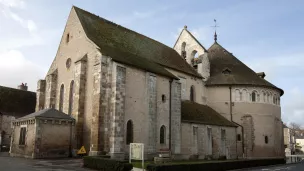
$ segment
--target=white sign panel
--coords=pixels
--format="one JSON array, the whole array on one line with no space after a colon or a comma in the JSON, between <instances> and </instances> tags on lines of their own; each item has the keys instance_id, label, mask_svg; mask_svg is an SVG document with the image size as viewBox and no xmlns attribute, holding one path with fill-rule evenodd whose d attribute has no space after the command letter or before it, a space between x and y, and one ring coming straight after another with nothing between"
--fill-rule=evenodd
<instances>
[{"instance_id":1,"label":"white sign panel","mask_svg":"<svg viewBox=\"0 0 304 171\"><path fill-rule=\"evenodd\" d=\"M140 143L130 143L130 159L137 160L143 160L144 158L144 144Z\"/></svg>"}]
</instances>

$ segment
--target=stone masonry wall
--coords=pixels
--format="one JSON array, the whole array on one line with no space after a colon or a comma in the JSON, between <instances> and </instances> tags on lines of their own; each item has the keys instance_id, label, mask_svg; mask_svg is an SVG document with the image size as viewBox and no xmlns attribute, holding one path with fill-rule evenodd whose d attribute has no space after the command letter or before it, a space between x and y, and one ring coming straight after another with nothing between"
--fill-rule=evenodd
<instances>
[{"instance_id":1,"label":"stone masonry wall","mask_svg":"<svg viewBox=\"0 0 304 171\"><path fill-rule=\"evenodd\" d=\"M75 89L74 93L73 110L72 114L75 116L73 116L76 120L76 148L80 148L83 144L83 126L84 108L86 97L85 98L86 86L85 88L86 82L87 62L86 55L84 58L79 61L78 60L75 64L75 69L74 76L75 78L74 83Z\"/></svg>"},{"instance_id":2,"label":"stone masonry wall","mask_svg":"<svg viewBox=\"0 0 304 171\"><path fill-rule=\"evenodd\" d=\"M182 122L182 144L181 153L183 159L188 159L196 155L200 159L205 159L210 158L217 159L221 156L225 156L229 159L236 159L236 138L235 140L236 134L234 127L228 127L212 125L208 125ZM207 128L211 128L212 136L212 154L208 154L208 137ZM222 149L221 132L224 129L226 134L225 139L225 149ZM197 142L194 142L195 140L193 131L195 126L197 129ZM198 144L196 148L194 144Z\"/></svg>"},{"instance_id":3,"label":"stone masonry wall","mask_svg":"<svg viewBox=\"0 0 304 171\"><path fill-rule=\"evenodd\" d=\"M156 89L157 89L156 85L157 81L156 75L150 74L152 73L147 73L147 77L148 81L147 83L147 87L148 95L147 93L148 101L148 126L149 124L148 129L149 138L148 136L149 142L147 152L151 154L155 153L156 151L156 146L157 130L156 125L157 127L157 96L156 98L157 93Z\"/></svg>"},{"instance_id":4,"label":"stone masonry wall","mask_svg":"<svg viewBox=\"0 0 304 171\"><path fill-rule=\"evenodd\" d=\"M47 108L55 108L56 100L57 83L57 70L55 70L52 74L48 75L47 74L46 81L46 88L45 99L45 103L44 107Z\"/></svg>"},{"instance_id":5,"label":"stone masonry wall","mask_svg":"<svg viewBox=\"0 0 304 171\"><path fill-rule=\"evenodd\" d=\"M37 91L36 96L37 96L36 101L36 108L35 110L36 112L40 110L44 109L45 99L46 82L46 81L47 80L39 80L38 83L37 87Z\"/></svg>"},{"instance_id":6,"label":"stone masonry wall","mask_svg":"<svg viewBox=\"0 0 304 171\"><path fill-rule=\"evenodd\" d=\"M175 80L171 82L171 150L173 154L177 154L181 153L181 85L179 81Z\"/></svg>"},{"instance_id":7,"label":"stone masonry wall","mask_svg":"<svg viewBox=\"0 0 304 171\"><path fill-rule=\"evenodd\" d=\"M111 100L111 113L112 119L111 117L112 122L111 127L110 133L111 131L110 140L110 154L113 158L117 158L121 159L124 158L124 136L125 132L124 127L125 103L126 89L125 90L126 84L126 68L120 66L114 65L112 66L117 69L115 69L116 74L113 74L112 86L113 86L112 90L113 96Z\"/></svg>"}]
</instances>

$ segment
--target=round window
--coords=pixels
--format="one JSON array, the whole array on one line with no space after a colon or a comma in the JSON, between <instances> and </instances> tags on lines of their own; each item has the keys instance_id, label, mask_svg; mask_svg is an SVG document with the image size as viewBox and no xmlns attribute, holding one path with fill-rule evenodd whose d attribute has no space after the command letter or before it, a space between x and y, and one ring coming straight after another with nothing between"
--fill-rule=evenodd
<instances>
[{"instance_id":1,"label":"round window","mask_svg":"<svg viewBox=\"0 0 304 171\"><path fill-rule=\"evenodd\" d=\"M66 68L69 69L71 65L71 58L68 58L66 62Z\"/></svg>"}]
</instances>

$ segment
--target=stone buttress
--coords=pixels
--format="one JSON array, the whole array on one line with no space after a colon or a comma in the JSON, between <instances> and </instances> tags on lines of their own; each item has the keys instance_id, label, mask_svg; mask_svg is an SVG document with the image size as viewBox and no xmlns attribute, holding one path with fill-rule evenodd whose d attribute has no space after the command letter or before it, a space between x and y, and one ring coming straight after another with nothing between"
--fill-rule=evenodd
<instances>
[{"instance_id":1,"label":"stone buttress","mask_svg":"<svg viewBox=\"0 0 304 171\"><path fill-rule=\"evenodd\" d=\"M173 80L171 84L171 128L171 151L173 155L176 154L180 154L181 152L181 85L179 81L177 80Z\"/></svg>"},{"instance_id":2,"label":"stone buttress","mask_svg":"<svg viewBox=\"0 0 304 171\"><path fill-rule=\"evenodd\" d=\"M36 102L36 106L35 110L36 112L40 110L44 109L45 99L46 82L45 80L44 80L39 80L37 85Z\"/></svg>"},{"instance_id":3,"label":"stone buttress","mask_svg":"<svg viewBox=\"0 0 304 171\"><path fill-rule=\"evenodd\" d=\"M112 84L111 86L112 72L112 63L110 58L106 56L102 56L101 60L95 60L93 71L94 82L93 87L92 113L91 136L91 140L90 155L98 155L102 152L106 152L109 151L109 135L110 130L111 120L109 113L110 108L109 107L111 90Z\"/></svg>"},{"instance_id":4,"label":"stone buttress","mask_svg":"<svg viewBox=\"0 0 304 171\"><path fill-rule=\"evenodd\" d=\"M147 151L148 155L155 155L156 151L157 131L157 87L157 79L156 75L153 74L148 72L146 77L147 79L147 85L148 113L148 138Z\"/></svg>"},{"instance_id":5,"label":"stone buttress","mask_svg":"<svg viewBox=\"0 0 304 171\"><path fill-rule=\"evenodd\" d=\"M110 111L111 120L110 137L110 154L112 158L123 159L124 157L124 146L125 148L124 140L124 136L125 132L124 127L125 103L126 89L126 68L121 66L115 65L113 65L112 86L112 95L113 93L110 103L111 108Z\"/></svg>"},{"instance_id":6,"label":"stone buttress","mask_svg":"<svg viewBox=\"0 0 304 171\"><path fill-rule=\"evenodd\" d=\"M73 110L72 114L74 119L76 120L76 147L78 150L83 144L83 129L84 115L85 103L86 97L85 99L86 85L87 65L87 56L84 56L82 59L75 62L74 83L75 89L74 93Z\"/></svg>"},{"instance_id":7,"label":"stone buttress","mask_svg":"<svg viewBox=\"0 0 304 171\"><path fill-rule=\"evenodd\" d=\"M47 74L46 80L46 84L45 99L45 103L44 108L55 108L56 100L57 83L57 79L58 73L57 68L54 72L48 75Z\"/></svg>"}]
</instances>

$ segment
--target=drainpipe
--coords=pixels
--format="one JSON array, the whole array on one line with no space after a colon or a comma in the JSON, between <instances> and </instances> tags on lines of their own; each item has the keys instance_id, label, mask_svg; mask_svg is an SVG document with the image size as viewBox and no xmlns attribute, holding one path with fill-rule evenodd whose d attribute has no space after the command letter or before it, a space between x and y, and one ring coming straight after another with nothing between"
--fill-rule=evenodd
<instances>
[{"instance_id":1,"label":"drainpipe","mask_svg":"<svg viewBox=\"0 0 304 171\"><path fill-rule=\"evenodd\" d=\"M171 154L171 119L172 117L171 114L172 116L171 111L172 113L171 106L171 102L172 94L171 96L172 88L172 84L173 80L172 78L169 82L169 98L170 96L169 105L169 150Z\"/></svg>"},{"instance_id":2,"label":"drainpipe","mask_svg":"<svg viewBox=\"0 0 304 171\"><path fill-rule=\"evenodd\" d=\"M232 90L230 85L229 87L229 92L230 96L229 99L230 97L229 101L230 111L231 122L232 122L240 127L241 127L242 137L242 144L243 158L245 153L244 146L244 127L241 125L233 121L232 110ZM237 141L236 142L236 148L237 146ZM236 139L237 140L237 136Z\"/></svg>"}]
</instances>

